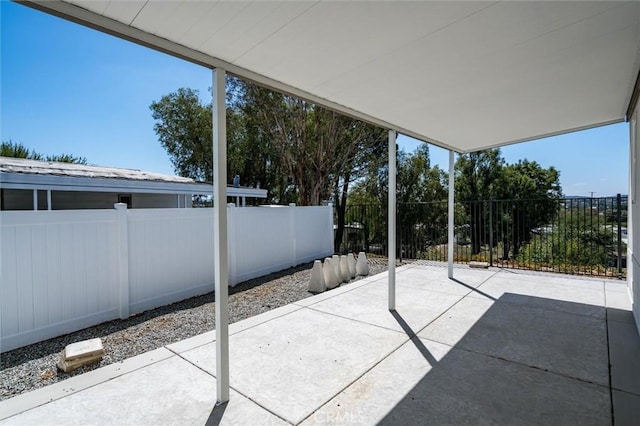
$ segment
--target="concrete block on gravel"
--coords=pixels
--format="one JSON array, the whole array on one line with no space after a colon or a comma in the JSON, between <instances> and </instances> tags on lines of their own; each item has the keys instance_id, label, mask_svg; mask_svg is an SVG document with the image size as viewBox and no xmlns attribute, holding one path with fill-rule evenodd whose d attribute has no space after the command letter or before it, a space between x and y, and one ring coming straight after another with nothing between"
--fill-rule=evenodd
<instances>
[{"instance_id":1,"label":"concrete block on gravel","mask_svg":"<svg viewBox=\"0 0 640 426\"><path fill-rule=\"evenodd\" d=\"M348 253L347 258L349 269L350 277L351 279L355 278L357 274L356 269L356 261L354 256L353 253Z\"/></svg>"},{"instance_id":2,"label":"concrete block on gravel","mask_svg":"<svg viewBox=\"0 0 640 426\"><path fill-rule=\"evenodd\" d=\"M95 338L74 343L66 346L60 355L60 359L57 365L63 372L70 372L88 364L99 362L102 358L105 352L100 338Z\"/></svg>"},{"instance_id":3,"label":"concrete block on gravel","mask_svg":"<svg viewBox=\"0 0 640 426\"><path fill-rule=\"evenodd\" d=\"M310 281L309 286L307 290L313 293L320 293L326 290L326 286L322 264L321 260L316 260L311 271Z\"/></svg>"},{"instance_id":4,"label":"concrete block on gravel","mask_svg":"<svg viewBox=\"0 0 640 426\"><path fill-rule=\"evenodd\" d=\"M337 279L337 285L338 285L343 282L343 278L342 273L340 266L340 258L337 254L332 256L332 261L331 263L334 269L334 273Z\"/></svg>"},{"instance_id":5,"label":"concrete block on gravel","mask_svg":"<svg viewBox=\"0 0 640 426\"><path fill-rule=\"evenodd\" d=\"M326 257L323 266L323 270L326 287L330 289L334 288L338 286L339 282L338 278L335 273L335 269L333 265L333 259L330 257Z\"/></svg>"},{"instance_id":6,"label":"concrete block on gravel","mask_svg":"<svg viewBox=\"0 0 640 426\"><path fill-rule=\"evenodd\" d=\"M341 255L340 258L340 269L342 278L342 282L345 283L349 282L350 278L350 273L348 264L347 257L346 255Z\"/></svg>"},{"instance_id":7,"label":"concrete block on gravel","mask_svg":"<svg viewBox=\"0 0 640 426\"><path fill-rule=\"evenodd\" d=\"M358 256L357 262L356 269L357 274L361 276L365 276L369 274L370 269L369 266L368 261L364 252L360 252Z\"/></svg>"}]
</instances>

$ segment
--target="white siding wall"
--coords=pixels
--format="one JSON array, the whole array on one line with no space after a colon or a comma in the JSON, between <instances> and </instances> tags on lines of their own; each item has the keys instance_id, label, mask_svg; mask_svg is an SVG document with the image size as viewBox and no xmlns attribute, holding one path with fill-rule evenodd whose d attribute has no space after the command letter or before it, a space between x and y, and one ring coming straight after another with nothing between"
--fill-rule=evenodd
<instances>
[{"instance_id":1,"label":"white siding wall","mask_svg":"<svg viewBox=\"0 0 640 426\"><path fill-rule=\"evenodd\" d=\"M133 194L132 199L132 208L136 209L143 208L147 209L152 208L171 208L184 207L184 194ZM192 197L188 197L188 201L190 201Z\"/></svg>"},{"instance_id":2,"label":"white siding wall","mask_svg":"<svg viewBox=\"0 0 640 426\"><path fill-rule=\"evenodd\" d=\"M126 224L126 244L118 244L119 216L117 210L25 211L0 213L0 350L5 351L120 317L120 312L137 313L213 290L213 209L129 209L122 217ZM331 254L333 250L332 207L299 207L239 208L229 207L229 241L230 285ZM129 297L121 298L121 289ZM122 261L122 250L126 255Z\"/></svg>"},{"instance_id":3,"label":"white siding wall","mask_svg":"<svg viewBox=\"0 0 640 426\"><path fill-rule=\"evenodd\" d=\"M52 209L55 210L80 209L112 209L114 204L118 202L118 197L117 193L101 192L75 191L52 191Z\"/></svg>"},{"instance_id":4,"label":"white siding wall","mask_svg":"<svg viewBox=\"0 0 640 426\"><path fill-rule=\"evenodd\" d=\"M89 209L112 209L114 204L118 202L118 193L106 192L76 191L58 191L54 190L51 194L52 200L52 210ZM132 195L132 208L168 208L185 207L185 198L183 194L122 193L126 195ZM3 210L11 211L18 210L33 210L33 190L3 189ZM38 190L39 210L47 210L47 190ZM187 207L191 207L191 197L187 196Z\"/></svg>"}]
</instances>

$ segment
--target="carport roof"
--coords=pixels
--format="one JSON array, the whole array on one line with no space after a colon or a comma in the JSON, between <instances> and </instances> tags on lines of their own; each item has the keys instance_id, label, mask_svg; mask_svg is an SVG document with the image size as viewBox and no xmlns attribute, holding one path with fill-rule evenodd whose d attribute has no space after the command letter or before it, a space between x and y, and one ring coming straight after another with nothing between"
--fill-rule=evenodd
<instances>
[{"instance_id":1,"label":"carport roof","mask_svg":"<svg viewBox=\"0 0 640 426\"><path fill-rule=\"evenodd\" d=\"M399 132L459 152L467 152L625 120L638 92L637 81L640 64L640 2L387 2L171 1L67 1L23 2L31 6L209 67L221 67L229 72Z\"/></svg>"}]
</instances>

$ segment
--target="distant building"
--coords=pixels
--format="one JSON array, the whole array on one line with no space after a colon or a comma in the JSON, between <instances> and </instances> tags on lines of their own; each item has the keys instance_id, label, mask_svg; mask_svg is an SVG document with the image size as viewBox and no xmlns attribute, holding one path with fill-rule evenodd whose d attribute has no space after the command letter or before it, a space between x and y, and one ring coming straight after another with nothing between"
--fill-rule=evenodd
<instances>
[{"instance_id":1,"label":"distant building","mask_svg":"<svg viewBox=\"0 0 640 426\"><path fill-rule=\"evenodd\" d=\"M213 184L197 182L192 179L137 170L52 162L0 157L0 210L47 210L110 209L118 202L127 204L128 208L191 208L193 195L212 196ZM246 198L266 199L267 191L263 189L227 187L228 197L245 206Z\"/></svg>"}]
</instances>

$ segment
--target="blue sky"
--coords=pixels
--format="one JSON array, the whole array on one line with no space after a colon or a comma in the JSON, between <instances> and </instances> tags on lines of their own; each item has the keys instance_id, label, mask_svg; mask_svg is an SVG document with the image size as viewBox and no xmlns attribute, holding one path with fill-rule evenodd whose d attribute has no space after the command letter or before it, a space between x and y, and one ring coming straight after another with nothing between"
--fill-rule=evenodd
<instances>
[{"instance_id":1,"label":"blue sky","mask_svg":"<svg viewBox=\"0 0 640 426\"><path fill-rule=\"evenodd\" d=\"M211 82L210 70L10 2L0 0L1 40L1 139L18 142L45 154L69 153L87 158L91 164L140 169L172 174L173 168L166 153L157 140L149 107L150 103L181 87L198 89L202 99L208 99ZM620 124L504 147L501 152L509 164L524 159L535 160L544 167L555 166L561 173L561 182L564 194L605 196L628 192L628 124ZM430 149L432 163L448 168L448 152L432 145ZM412 152L420 142L401 135L398 140L401 149Z\"/></svg>"}]
</instances>

